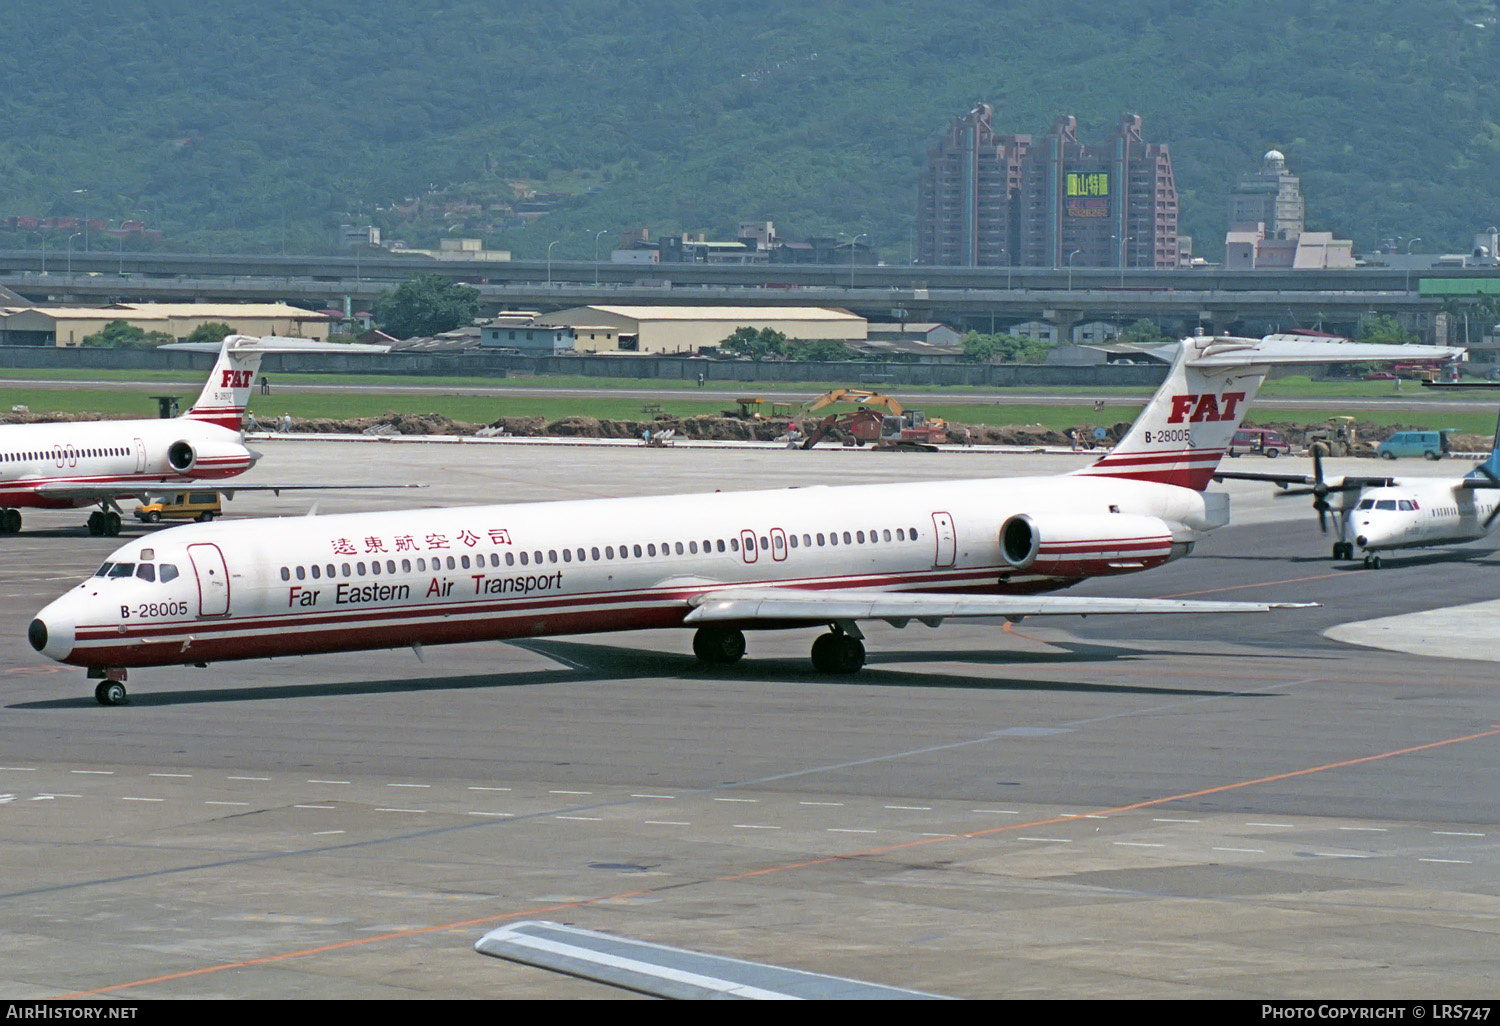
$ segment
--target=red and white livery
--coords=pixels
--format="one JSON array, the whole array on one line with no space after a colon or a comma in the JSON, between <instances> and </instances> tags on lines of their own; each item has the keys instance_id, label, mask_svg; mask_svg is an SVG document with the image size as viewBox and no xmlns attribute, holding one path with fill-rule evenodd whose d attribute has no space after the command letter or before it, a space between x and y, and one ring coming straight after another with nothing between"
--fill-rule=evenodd
<instances>
[{"instance_id":1,"label":"red and white livery","mask_svg":"<svg viewBox=\"0 0 1500 1026\"><path fill-rule=\"evenodd\" d=\"M77 421L0 427L0 534L17 534L23 524L19 508L67 509L99 505L86 521L90 535L117 535L122 521L117 501L202 483L214 484L225 494L246 490L285 490L310 486L259 485L226 487L218 484L243 474L261 457L244 444L241 426L261 358L267 352L322 351L329 344L302 339L229 335L224 340L201 395L187 413L172 419Z\"/></svg>"},{"instance_id":2,"label":"red and white livery","mask_svg":"<svg viewBox=\"0 0 1500 1026\"><path fill-rule=\"evenodd\" d=\"M811 652L818 670L851 673L865 661L858 620L936 624L947 618L1068 614L1265 611L1273 604L1067 597L1049 594L1089 577L1143 571L1189 552L1197 538L1229 521L1228 497L1204 489L1270 364L1411 358L1412 349L1275 337L1265 340L1196 338L1179 344L1169 377L1116 450L1086 469L1069 475L410 510L185 526L130 543L111 555L95 576L40 611L28 634L35 650L103 678L95 694L106 705L123 700L126 668L523 637L646 628L695 627L694 651L705 664L732 664L745 653L745 630L826 625Z\"/></svg>"}]
</instances>

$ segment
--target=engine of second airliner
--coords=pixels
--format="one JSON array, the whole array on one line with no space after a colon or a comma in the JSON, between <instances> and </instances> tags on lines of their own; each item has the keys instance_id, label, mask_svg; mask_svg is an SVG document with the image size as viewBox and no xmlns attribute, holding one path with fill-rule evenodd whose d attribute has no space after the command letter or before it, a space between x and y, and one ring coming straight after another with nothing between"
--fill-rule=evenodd
<instances>
[{"instance_id":1,"label":"engine of second airliner","mask_svg":"<svg viewBox=\"0 0 1500 1026\"><path fill-rule=\"evenodd\" d=\"M173 443L167 448L167 460L172 469L180 473L185 473L193 469L197 462L198 454L193 444L184 438Z\"/></svg>"},{"instance_id":2,"label":"engine of second airliner","mask_svg":"<svg viewBox=\"0 0 1500 1026\"><path fill-rule=\"evenodd\" d=\"M1011 515L1000 527L999 540L1002 559L1017 570L1064 578L1079 578L1132 572L1156 566L1190 552L1192 542L1175 542L1168 522L1156 517L1117 513L1095 514L1044 513Z\"/></svg>"}]
</instances>

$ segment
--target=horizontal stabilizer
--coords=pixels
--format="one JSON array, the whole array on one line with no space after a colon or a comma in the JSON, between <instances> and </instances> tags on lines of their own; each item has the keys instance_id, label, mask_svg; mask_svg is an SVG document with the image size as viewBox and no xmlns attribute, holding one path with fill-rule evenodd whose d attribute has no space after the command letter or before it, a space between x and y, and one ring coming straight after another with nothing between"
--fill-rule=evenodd
<instances>
[{"instance_id":1,"label":"horizontal stabilizer","mask_svg":"<svg viewBox=\"0 0 1500 1026\"><path fill-rule=\"evenodd\" d=\"M1196 350L1187 359L1188 366L1203 368L1218 368L1376 361L1449 361L1462 358L1467 350L1460 347L1367 343L1347 339L1291 334L1273 334L1260 339L1220 337L1191 340Z\"/></svg>"},{"instance_id":2,"label":"horizontal stabilizer","mask_svg":"<svg viewBox=\"0 0 1500 1026\"><path fill-rule=\"evenodd\" d=\"M1317 603L1262 603L1157 599L1071 597L1059 595L983 596L855 590L823 591L795 588L734 588L716 590L692 599L696 608L685 617L685 624L700 624L716 622L801 621L816 623L865 619L934 621L951 618L1188 613L1234 613L1265 612L1273 609L1314 607Z\"/></svg>"},{"instance_id":3,"label":"horizontal stabilizer","mask_svg":"<svg viewBox=\"0 0 1500 1026\"><path fill-rule=\"evenodd\" d=\"M525 920L489 932L474 945L480 953L650 995L681 1000L722 999L803 1000L935 1000L941 997L917 991L701 953L548 922Z\"/></svg>"},{"instance_id":4,"label":"horizontal stabilizer","mask_svg":"<svg viewBox=\"0 0 1500 1026\"><path fill-rule=\"evenodd\" d=\"M389 352L389 346L377 344L331 342L304 338L277 336L234 336L230 342L230 350L236 353L256 352L261 354L280 353L361 352L374 353ZM220 343L197 343L184 342L163 344L158 349L218 353L225 347Z\"/></svg>"}]
</instances>

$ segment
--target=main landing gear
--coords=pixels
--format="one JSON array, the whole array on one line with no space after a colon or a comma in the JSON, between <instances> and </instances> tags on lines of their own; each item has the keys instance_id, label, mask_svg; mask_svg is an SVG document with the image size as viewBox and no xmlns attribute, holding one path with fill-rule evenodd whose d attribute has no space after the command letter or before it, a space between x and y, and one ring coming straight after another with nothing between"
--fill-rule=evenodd
<instances>
[{"instance_id":1,"label":"main landing gear","mask_svg":"<svg viewBox=\"0 0 1500 1026\"><path fill-rule=\"evenodd\" d=\"M113 509L101 509L91 513L86 524L89 534L93 536L117 536L120 531L122 519L119 513Z\"/></svg>"},{"instance_id":2,"label":"main landing gear","mask_svg":"<svg viewBox=\"0 0 1500 1026\"><path fill-rule=\"evenodd\" d=\"M124 668L112 667L110 668L90 668L88 675L92 677L104 677L95 688L95 698L98 703L105 706L115 706L125 704L127 697L125 682L127 674Z\"/></svg>"},{"instance_id":3,"label":"main landing gear","mask_svg":"<svg viewBox=\"0 0 1500 1026\"><path fill-rule=\"evenodd\" d=\"M1354 543L1341 541L1334 543L1333 548L1332 559L1343 561L1348 561L1354 559Z\"/></svg>"},{"instance_id":4,"label":"main landing gear","mask_svg":"<svg viewBox=\"0 0 1500 1026\"><path fill-rule=\"evenodd\" d=\"M11 508L0 509L0 535L11 535L20 533L22 522L22 518L19 510Z\"/></svg>"},{"instance_id":5,"label":"main landing gear","mask_svg":"<svg viewBox=\"0 0 1500 1026\"><path fill-rule=\"evenodd\" d=\"M821 673L839 675L854 674L863 667L866 655L864 646L856 628L850 625L833 625L830 632L817 638L812 647L811 654L813 666ZM739 628L720 626L709 626L697 629L693 641L694 654L707 666L729 666L735 664L744 656L746 649L744 633Z\"/></svg>"}]
</instances>

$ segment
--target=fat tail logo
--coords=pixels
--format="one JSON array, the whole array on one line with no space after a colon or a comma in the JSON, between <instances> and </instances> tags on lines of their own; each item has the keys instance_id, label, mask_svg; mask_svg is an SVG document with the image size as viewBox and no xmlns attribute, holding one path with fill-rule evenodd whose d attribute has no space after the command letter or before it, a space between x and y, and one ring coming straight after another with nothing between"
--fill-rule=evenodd
<instances>
[{"instance_id":1,"label":"fat tail logo","mask_svg":"<svg viewBox=\"0 0 1500 1026\"><path fill-rule=\"evenodd\" d=\"M1167 422L1172 424L1229 421L1238 420L1237 409L1239 404L1245 400L1246 392L1227 392L1219 396L1212 393L1175 395L1171 397L1171 412Z\"/></svg>"},{"instance_id":2,"label":"fat tail logo","mask_svg":"<svg viewBox=\"0 0 1500 1026\"><path fill-rule=\"evenodd\" d=\"M225 339L217 361L209 375L202 393L186 417L239 431L260 363L262 354L258 348L245 348L243 344L258 341L245 336L230 335Z\"/></svg>"}]
</instances>

